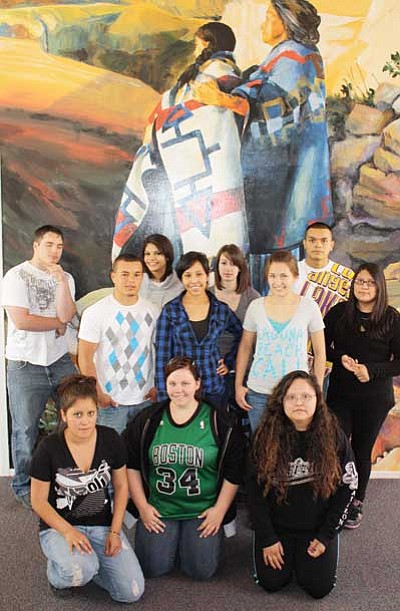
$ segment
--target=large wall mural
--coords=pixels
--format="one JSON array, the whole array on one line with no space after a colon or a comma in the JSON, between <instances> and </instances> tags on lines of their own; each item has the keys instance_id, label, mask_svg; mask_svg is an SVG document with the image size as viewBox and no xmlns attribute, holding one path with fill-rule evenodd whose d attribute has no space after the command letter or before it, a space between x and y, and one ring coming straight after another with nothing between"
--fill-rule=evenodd
<instances>
[{"instance_id":1,"label":"large wall mural","mask_svg":"<svg viewBox=\"0 0 400 611\"><path fill-rule=\"evenodd\" d=\"M236 242L249 254L254 284L260 285L260 271L266 252L283 247L297 251L307 221L320 219L335 223L335 259L351 267L366 259L385 265L392 305L400 307L400 62L398 38L400 11L399 0L313 1L322 19L319 29L320 39L313 55L306 50L317 41L311 15L303 43L286 41L278 54L273 49L273 34L265 29L266 1L246 0L119 1L115 2L0 0L0 142L1 150L4 259L5 270L29 256L32 230L45 222L61 226L66 234L65 265L76 278L79 296L109 285L108 274L111 256L126 248L139 252L146 233L158 231L170 236L177 252L196 248L212 256L223 242ZM217 56L184 89L175 84L201 50L196 47L196 31L209 21L229 26L220 36ZM384 425L375 451L376 469L400 469L400 418L395 407ZM262 113L267 129L260 132L257 113ZM234 54L228 30L237 37ZM273 73L274 87L267 81Z\"/></svg>"}]
</instances>

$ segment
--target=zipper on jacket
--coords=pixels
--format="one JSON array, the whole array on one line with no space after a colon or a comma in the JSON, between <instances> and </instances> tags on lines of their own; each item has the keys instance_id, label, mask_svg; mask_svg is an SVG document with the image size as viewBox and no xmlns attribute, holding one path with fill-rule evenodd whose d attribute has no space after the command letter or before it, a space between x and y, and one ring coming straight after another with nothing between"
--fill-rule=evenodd
<instances>
[{"instance_id":1,"label":"zipper on jacket","mask_svg":"<svg viewBox=\"0 0 400 611\"><path fill-rule=\"evenodd\" d=\"M143 428L141 439L140 451L141 461L141 471L142 477L148 489L149 489L149 483L147 477L146 465L145 460L144 450L145 440L146 434L151 422L150 418L148 418Z\"/></svg>"}]
</instances>

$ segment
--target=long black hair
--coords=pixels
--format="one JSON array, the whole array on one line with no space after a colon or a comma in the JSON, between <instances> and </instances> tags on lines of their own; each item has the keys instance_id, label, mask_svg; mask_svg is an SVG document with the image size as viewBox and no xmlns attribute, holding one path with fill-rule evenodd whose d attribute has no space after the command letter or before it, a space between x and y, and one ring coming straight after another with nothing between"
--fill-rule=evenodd
<instances>
[{"instance_id":1,"label":"long black hair","mask_svg":"<svg viewBox=\"0 0 400 611\"><path fill-rule=\"evenodd\" d=\"M233 30L227 25L220 22L212 21L200 27L194 35L209 44L207 45L196 59L178 78L174 89L177 90L184 85L195 79L202 64L209 60L213 54L219 51L224 51L233 52L236 45L236 39Z\"/></svg>"},{"instance_id":2,"label":"long black hair","mask_svg":"<svg viewBox=\"0 0 400 611\"><path fill-rule=\"evenodd\" d=\"M399 315L395 309L388 305L388 299L386 281L383 271L376 263L363 263L356 270L350 290L349 298L345 306L343 315L338 322L338 328L348 329L354 332L358 332L360 324L359 317L359 311L357 305L357 300L354 293L355 282L362 271L367 271L372 277L376 284L376 297L371 315L366 326L366 332L372 339L378 339L386 335Z\"/></svg>"},{"instance_id":3,"label":"long black hair","mask_svg":"<svg viewBox=\"0 0 400 611\"><path fill-rule=\"evenodd\" d=\"M340 482L341 476L341 470L338 454L340 435L340 427L334 414L328 409L320 387L314 375L304 371L298 370L286 374L273 389L268 405L255 434L252 447L252 456L257 472L257 480L263 487L264 496L274 487L278 503L284 502L288 488L288 462L294 458L293 453L297 443L298 433L294 425L284 412L284 400L292 384L298 379L305 380L310 386L316 397L316 410L306 433L308 440L307 459L313 467L314 476L311 486L315 497L327 498L333 494Z\"/></svg>"}]
</instances>

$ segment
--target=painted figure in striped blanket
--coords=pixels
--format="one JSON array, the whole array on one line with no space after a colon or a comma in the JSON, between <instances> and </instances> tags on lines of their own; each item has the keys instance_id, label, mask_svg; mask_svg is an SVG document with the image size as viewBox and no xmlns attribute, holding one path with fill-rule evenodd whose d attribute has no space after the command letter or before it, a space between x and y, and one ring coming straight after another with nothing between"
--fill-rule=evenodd
<instances>
[{"instance_id":1,"label":"painted figure in striped blanket","mask_svg":"<svg viewBox=\"0 0 400 611\"><path fill-rule=\"evenodd\" d=\"M246 252L248 235L245 217L243 184L240 156L240 138L233 111L224 108L206 105L193 98L193 84L212 82L220 92L230 92L241 83L240 72L234 61L233 52L236 42L233 31L223 23L211 22L199 28L196 34L195 62L182 73L174 87L165 93L150 117L143 144L137 153L123 194L116 220L113 247L113 257L117 256L120 250L134 247L141 224L151 225L153 218L157 225L157 230L171 238L177 254L190 250L202 251L211 257L227 241L237 244Z\"/></svg>"},{"instance_id":2,"label":"painted figure in striped blanket","mask_svg":"<svg viewBox=\"0 0 400 611\"><path fill-rule=\"evenodd\" d=\"M321 20L314 6L306 0L268 0L266 4L266 16L261 28L263 41L272 46L271 52L259 66L252 67L243 74L244 83L228 94L218 90L210 83L197 87L195 94L197 100L230 109L243 118L241 161L245 192L247 221L249 229L250 253L260 255L282 248L293 250L300 245L308 223L317 221L332 222L328 141L325 114L325 88L323 62L316 45L319 40L318 28Z\"/></svg>"}]
</instances>

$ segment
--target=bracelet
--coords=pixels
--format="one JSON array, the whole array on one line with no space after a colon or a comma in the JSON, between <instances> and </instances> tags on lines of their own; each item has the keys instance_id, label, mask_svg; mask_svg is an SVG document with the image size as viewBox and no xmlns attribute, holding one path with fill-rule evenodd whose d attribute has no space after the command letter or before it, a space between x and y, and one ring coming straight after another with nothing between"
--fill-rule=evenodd
<instances>
[{"instance_id":1,"label":"bracelet","mask_svg":"<svg viewBox=\"0 0 400 611\"><path fill-rule=\"evenodd\" d=\"M120 532L115 531L110 529L110 534L114 534L118 536L120 536Z\"/></svg>"}]
</instances>

